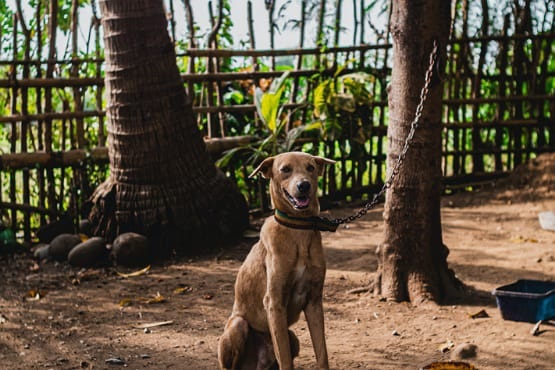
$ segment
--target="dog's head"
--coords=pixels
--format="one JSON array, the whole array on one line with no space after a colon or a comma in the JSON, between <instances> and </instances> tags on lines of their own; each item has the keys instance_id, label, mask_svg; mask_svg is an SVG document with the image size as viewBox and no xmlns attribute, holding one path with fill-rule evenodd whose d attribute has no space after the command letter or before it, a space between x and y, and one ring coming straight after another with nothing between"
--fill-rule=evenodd
<instances>
[{"instance_id":1,"label":"dog's head","mask_svg":"<svg viewBox=\"0 0 555 370\"><path fill-rule=\"evenodd\" d=\"M307 216L313 216L319 214L319 204L317 196L318 177L322 175L324 171L325 165L335 163L335 161L320 157L300 152L289 152L265 159L253 172L249 177L252 177L260 172L264 178L270 179L270 193L273 206L281 211L292 215Z\"/></svg>"}]
</instances>

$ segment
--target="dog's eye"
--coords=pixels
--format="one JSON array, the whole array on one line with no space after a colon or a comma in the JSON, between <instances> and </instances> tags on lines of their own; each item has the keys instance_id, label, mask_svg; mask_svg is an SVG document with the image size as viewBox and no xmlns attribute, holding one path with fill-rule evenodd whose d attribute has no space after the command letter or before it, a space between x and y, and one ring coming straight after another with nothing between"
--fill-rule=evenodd
<instances>
[{"instance_id":1,"label":"dog's eye","mask_svg":"<svg viewBox=\"0 0 555 370\"><path fill-rule=\"evenodd\" d=\"M307 167L307 171L309 172L313 172L315 169L316 168L312 165L308 165Z\"/></svg>"},{"instance_id":2,"label":"dog's eye","mask_svg":"<svg viewBox=\"0 0 555 370\"><path fill-rule=\"evenodd\" d=\"M288 166L285 166L281 167L280 171L284 173L288 173L291 172L291 168Z\"/></svg>"}]
</instances>

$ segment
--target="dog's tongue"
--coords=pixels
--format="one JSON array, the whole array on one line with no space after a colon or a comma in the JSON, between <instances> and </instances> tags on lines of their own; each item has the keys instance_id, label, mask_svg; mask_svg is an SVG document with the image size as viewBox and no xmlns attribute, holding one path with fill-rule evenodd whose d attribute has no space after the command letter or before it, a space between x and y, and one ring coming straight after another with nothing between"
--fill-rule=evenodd
<instances>
[{"instance_id":1,"label":"dog's tongue","mask_svg":"<svg viewBox=\"0 0 555 370\"><path fill-rule=\"evenodd\" d=\"M307 197L300 197L295 199L297 207L302 208L307 207L309 203L309 198Z\"/></svg>"}]
</instances>

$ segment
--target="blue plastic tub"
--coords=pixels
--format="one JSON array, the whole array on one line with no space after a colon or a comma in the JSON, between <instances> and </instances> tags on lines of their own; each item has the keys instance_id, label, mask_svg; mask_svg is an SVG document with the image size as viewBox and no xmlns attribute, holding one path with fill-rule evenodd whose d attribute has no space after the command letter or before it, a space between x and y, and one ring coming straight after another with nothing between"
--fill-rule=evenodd
<instances>
[{"instance_id":1,"label":"blue plastic tub","mask_svg":"<svg viewBox=\"0 0 555 370\"><path fill-rule=\"evenodd\" d=\"M536 322L555 318L555 282L532 280L519 280L511 284L499 287L492 292L495 297L503 319L517 321Z\"/></svg>"}]
</instances>

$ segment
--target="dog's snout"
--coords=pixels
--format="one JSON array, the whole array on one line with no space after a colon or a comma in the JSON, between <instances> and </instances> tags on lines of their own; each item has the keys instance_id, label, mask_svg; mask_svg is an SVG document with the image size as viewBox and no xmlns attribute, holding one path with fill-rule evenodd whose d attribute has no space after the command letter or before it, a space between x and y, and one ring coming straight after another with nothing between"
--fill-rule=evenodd
<instances>
[{"instance_id":1,"label":"dog's snout","mask_svg":"<svg viewBox=\"0 0 555 370\"><path fill-rule=\"evenodd\" d=\"M297 184L297 188L300 193L305 194L309 192L310 190L311 185L310 182L306 181L302 181Z\"/></svg>"}]
</instances>

